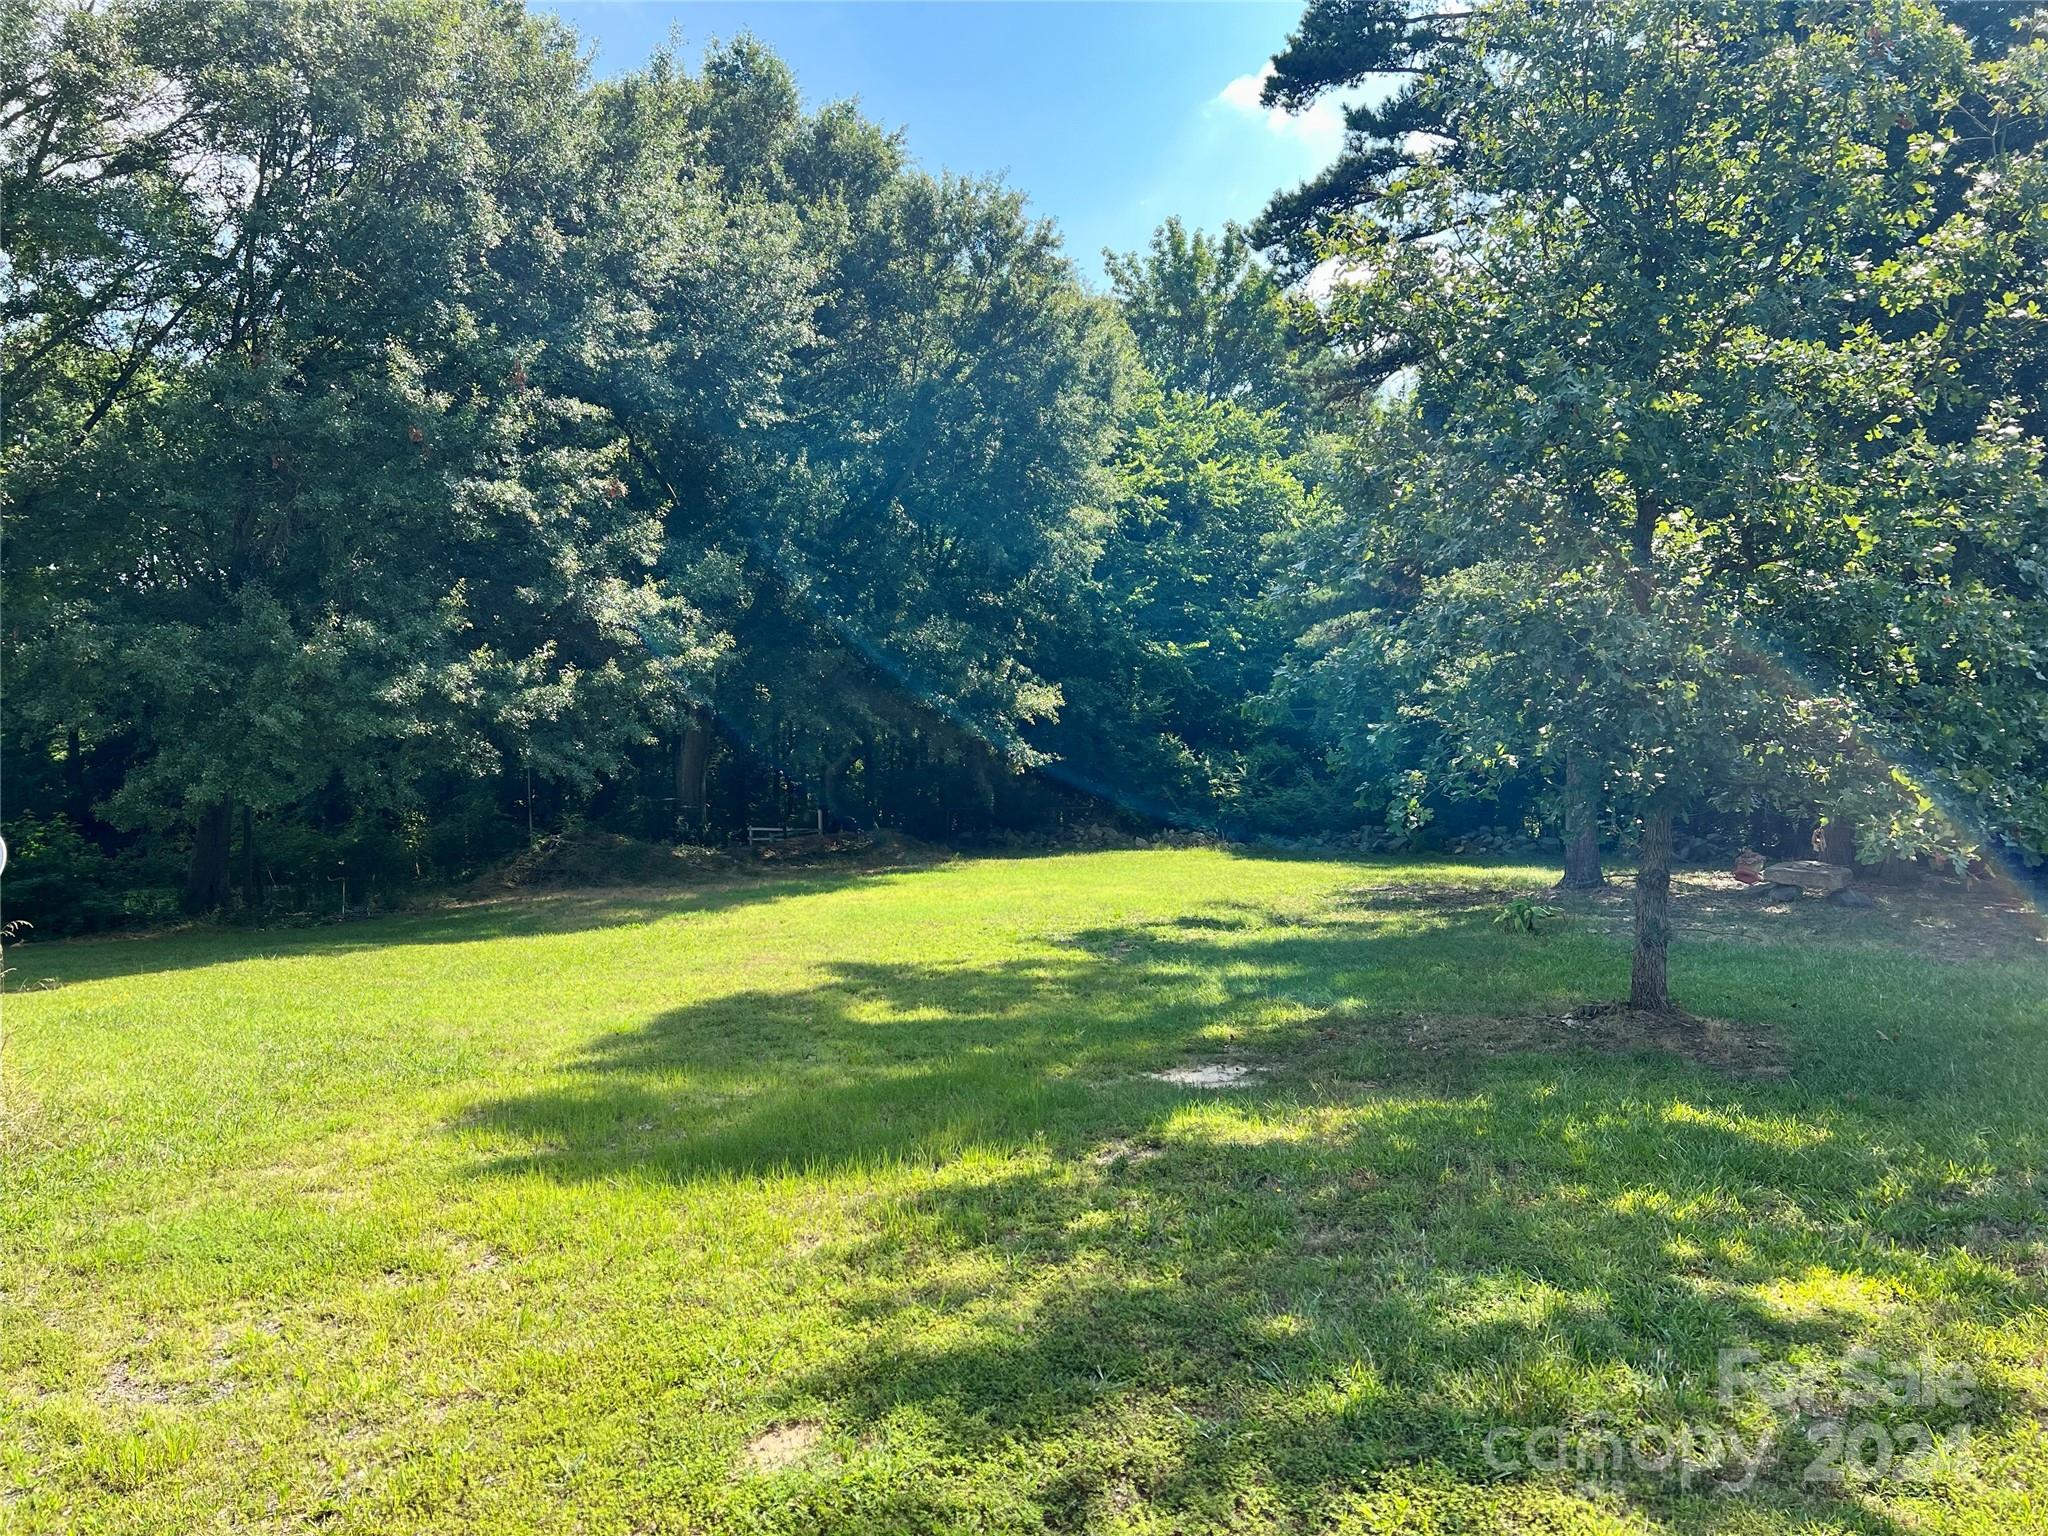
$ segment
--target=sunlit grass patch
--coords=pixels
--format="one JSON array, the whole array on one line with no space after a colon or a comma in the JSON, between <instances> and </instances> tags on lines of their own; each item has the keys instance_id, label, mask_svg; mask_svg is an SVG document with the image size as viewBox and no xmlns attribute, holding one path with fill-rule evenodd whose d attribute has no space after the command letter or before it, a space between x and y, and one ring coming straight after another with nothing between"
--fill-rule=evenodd
<instances>
[{"instance_id":1,"label":"sunlit grass patch","mask_svg":"<svg viewBox=\"0 0 2048 1536\"><path fill-rule=\"evenodd\" d=\"M9 1529L147 1532L272 1524L360 1532L626 1530L1633 1530L2026 1529L2017 1488L2048 1486L2041 1422L2048 1329L2041 1207L2047 976L2036 956L1962 966L1783 945L1701 943L1677 952L1680 1000L1771 1042L1784 1071L1767 1077L1658 1043L1530 1033L1618 983L1626 958L1612 937L1576 930L1515 944L1443 889L1535 888L1545 871L1256 859L1165 851L954 863L903 875L765 881L752 891L496 907L291 934L212 933L37 949L28 968L60 986L7 997L7 1150L0 1164L0 1375L10 1432L0 1456ZM1976 1459L1935 1498L1902 1483L1813 1488L1780 1464L1742 1501L1635 1472L1589 1491L1577 1471L1488 1464L1490 1429L1652 1430L1679 1418L1755 1431L1778 1416L1715 1393L1720 1350L1828 1362L1859 1346L1969 1365ZM1379 882L1436 891L1428 911L1362 899ZM1221 1061L1256 1069L1218 1088L1162 1075Z\"/></svg>"}]
</instances>

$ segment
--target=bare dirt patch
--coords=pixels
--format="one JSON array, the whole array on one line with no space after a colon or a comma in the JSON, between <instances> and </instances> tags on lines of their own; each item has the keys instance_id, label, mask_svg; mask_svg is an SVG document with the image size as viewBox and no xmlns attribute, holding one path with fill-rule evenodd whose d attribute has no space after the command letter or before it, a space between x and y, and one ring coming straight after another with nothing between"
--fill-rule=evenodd
<instances>
[{"instance_id":1,"label":"bare dirt patch","mask_svg":"<svg viewBox=\"0 0 2048 1536\"><path fill-rule=\"evenodd\" d=\"M1926 876L1911 884L1861 880L1854 887L1872 905L1847 907L1807 894L1775 901L1766 887L1745 886L1724 869L1687 869L1673 872L1672 920L1681 933L1738 940L1798 940L1810 937L1840 943L1893 946L1951 962L2038 952L2048 941L2048 925L2023 891L2008 881ZM1391 882L1357 887L1345 893L1342 906L1355 911L1426 912L1448 918L1491 911L1512 898L1531 894L1526 888L1444 882ZM1632 922L1633 890L1629 871L1610 872L1609 884L1589 892L1546 890L1541 899L1560 906L1568 917L1599 931L1627 935Z\"/></svg>"},{"instance_id":2,"label":"bare dirt patch","mask_svg":"<svg viewBox=\"0 0 2048 1536\"><path fill-rule=\"evenodd\" d=\"M1157 1144L1134 1142L1124 1138L1115 1138L1098 1148L1089 1159L1096 1168L1112 1168L1151 1161L1162 1155L1162 1149Z\"/></svg>"},{"instance_id":3,"label":"bare dirt patch","mask_svg":"<svg viewBox=\"0 0 2048 1536\"><path fill-rule=\"evenodd\" d=\"M1651 1050L1682 1056L1732 1076L1781 1077L1787 1070L1781 1049L1770 1034L1750 1026L1680 1013L1648 1013L1611 1003L1594 1003L1557 1015L1530 1015L1499 1018L1412 1018L1400 1025L1405 1045L1418 1053L1595 1050L1623 1053Z\"/></svg>"},{"instance_id":4,"label":"bare dirt patch","mask_svg":"<svg viewBox=\"0 0 2048 1536\"><path fill-rule=\"evenodd\" d=\"M1222 1089L1243 1086L1260 1070L1252 1066L1229 1063L1209 1063L1170 1069L1147 1074L1150 1078L1180 1086L1210 1089Z\"/></svg>"},{"instance_id":5,"label":"bare dirt patch","mask_svg":"<svg viewBox=\"0 0 2048 1536\"><path fill-rule=\"evenodd\" d=\"M1935 959L1958 962L2038 952L2048 939L2048 927L2022 891L2005 881L1927 878L1913 885L1863 881L1854 887L1874 902L1867 908L1846 908L1812 895L1773 901L1765 888L1744 886L1724 870L1675 871L1671 918L1679 931L1708 937L1786 941L1813 937L1833 943L1866 943L1906 949ZM1632 886L1624 876L1593 892L1550 894L1566 911L1608 931L1626 934L1632 921Z\"/></svg>"},{"instance_id":6,"label":"bare dirt patch","mask_svg":"<svg viewBox=\"0 0 2048 1536\"><path fill-rule=\"evenodd\" d=\"M1530 894L1527 888L1450 882L1388 882L1356 887L1344 893L1342 905L1354 909L1394 911L1427 911L1445 913L1472 911L1497 905L1513 898Z\"/></svg>"},{"instance_id":7,"label":"bare dirt patch","mask_svg":"<svg viewBox=\"0 0 2048 1536\"><path fill-rule=\"evenodd\" d=\"M131 1370L126 1363L117 1361L107 1368L104 1387L99 1395L103 1401L128 1405L170 1403L175 1395L169 1387L142 1376Z\"/></svg>"},{"instance_id":8,"label":"bare dirt patch","mask_svg":"<svg viewBox=\"0 0 2048 1536\"><path fill-rule=\"evenodd\" d=\"M771 1428L749 1439L741 1452L744 1470L756 1474L770 1473L790 1467L816 1450L823 1438L823 1427L816 1422L804 1421Z\"/></svg>"}]
</instances>

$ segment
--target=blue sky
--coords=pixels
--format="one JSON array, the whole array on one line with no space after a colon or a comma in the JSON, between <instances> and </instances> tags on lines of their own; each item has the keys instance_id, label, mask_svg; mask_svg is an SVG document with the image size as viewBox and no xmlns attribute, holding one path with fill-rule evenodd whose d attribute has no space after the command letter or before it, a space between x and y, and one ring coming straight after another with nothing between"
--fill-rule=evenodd
<instances>
[{"instance_id":1,"label":"blue sky","mask_svg":"<svg viewBox=\"0 0 2048 1536\"><path fill-rule=\"evenodd\" d=\"M1058 225L1084 274L1099 282L1101 248L1135 249L1169 213L1204 229L1253 218L1273 191L1300 181L1334 159L1342 127L1334 103L1296 119L1265 113L1256 104L1258 76L1302 12L1298 0L775 0L542 0L591 43L600 74L630 70L679 29L693 61L707 39L752 31L790 63L810 105L857 96L867 115L906 133L909 150L927 169L1001 175Z\"/></svg>"}]
</instances>

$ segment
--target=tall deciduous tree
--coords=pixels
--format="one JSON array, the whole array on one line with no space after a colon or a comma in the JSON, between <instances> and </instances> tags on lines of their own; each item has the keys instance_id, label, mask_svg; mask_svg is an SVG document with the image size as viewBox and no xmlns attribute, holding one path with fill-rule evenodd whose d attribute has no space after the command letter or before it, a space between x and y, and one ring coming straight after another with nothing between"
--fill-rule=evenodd
<instances>
[{"instance_id":1,"label":"tall deciduous tree","mask_svg":"<svg viewBox=\"0 0 2048 1536\"><path fill-rule=\"evenodd\" d=\"M1227 225L1219 237L1190 231L1172 217L1156 231L1146 252L1105 253L1110 286L1146 367L1164 389L1266 409L1300 407L1304 397L1282 288L1235 225Z\"/></svg>"},{"instance_id":2,"label":"tall deciduous tree","mask_svg":"<svg viewBox=\"0 0 2048 1536\"><path fill-rule=\"evenodd\" d=\"M668 500L670 578L717 619L732 641L700 702L744 755L847 815L902 812L922 830L947 830L962 801L989 802L1015 773L1045 760L1030 734L1057 714L1062 691L1031 659L1052 611L1086 574L1108 481L1103 472L1120 363L1107 310L1083 292L1051 226L1027 216L1021 196L993 184L928 176L908 168L899 143L841 104L806 117L778 60L745 42L714 50L694 81L664 74L635 88L680 91L733 206L756 205L791 219L805 265L806 333L793 349L770 415L708 440L653 413L636 422L632 438L645 479Z\"/></svg>"},{"instance_id":3,"label":"tall deciduous tree","mask_svg":"<svg viewBox=\"0 0 2048 1536\"><path fill-rule=\"evenodd\" d=\"M1804 789L1857 770L1865 787L1893 783L1858 737L1867 706L1842 678L1794 674L1785 639L1800 623L1800 593L1782 580L1884 500L1872 484L1916 483L1902 499L1927 507L1925 476L1984 474L1929 455L1916 416L1927 352L1858 318L1872 248L1899 249L1932 226L1937 135L1896 127L1938 121L1971 82L1967 44L1932 13L1829 5L1788 29L1777 5L1637 0L1597 8L1496 4L1461 23L1458 45L1420 64L1413 99L1458 127L1456 150L1390 172L1338 251L1350 273L1332 305L1338 327L1372 344L1392 335L1414 365L1415 407L1432 430L1437 468L1414 478L1393 504L1409 533L1392 543L1413 596L1373 639L1406 685L1406 707L1442 729L1448 767L1482 777L1532 757L1577 759L1642 828L1633 1002L1664 1008L1671 820L1688 805ZM1929 566L1909 558L1882 578L1893 586L1925 577ZM1854 571L1873 580L1883 561L1850 554Z\"/></svg>"},{"instance_id":4,"label":"tall deciduous tree","mask_svg":"<svg viewBox=\"0 0 2048 1536\"><path fill-rule=\"evenodd\" d=\"M186 904L196 911L225 901L235 807L279 810L335 783L360 805L403 807L425 767L491 772L509 763L587 780L615 758L708 638L688 607L652 582L661 526L628 488L618 419L637 385L685 398L750 390L754 353L725 354L667 290L707 276L701 254L726 248L725 214L668 161L624 187L586 109L582 59L566 30L499 5L135 3L38 16L4 91L13 294L7 314L10 675L43 685L17 692L16 730L77 730L125 756L106 814L130 825L180 821L193 832Z\"/></svg>"}]
</instances>

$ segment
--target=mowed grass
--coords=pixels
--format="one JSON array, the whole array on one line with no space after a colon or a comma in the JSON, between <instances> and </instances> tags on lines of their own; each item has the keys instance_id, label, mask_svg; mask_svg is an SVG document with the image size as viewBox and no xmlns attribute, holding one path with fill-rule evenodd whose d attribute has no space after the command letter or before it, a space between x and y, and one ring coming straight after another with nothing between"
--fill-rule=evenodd
<instances>
[{"instance_id":1,"label":"mowed grass","mask_svg":"<svg viewBox=\"0 0 2048 1536\"><path fill-rule=\"evenodd\" d=\"M2036 952L1947 964L1875 942L1870 923L1815 911L1769 942L1683 935L1673 974L1683 1004L1774 1043L1782 1072L1744 1075L1669 1051L1612 1049L1544 1021L1625 985L1625 947L1589 920L1542 939L1509 935L1447 887L1540 888L1546 869L1280 860L1169 850L950 863L901 873L790 876L694 893L569 897L304 931L222 932L22 948L7 1001L0 1215L0 1526L11 1532L1374 1531L2048 1531L2048 1256L2041 1203L2048 1108L2048 963ZM1897 1431L1968 1429L1967 1452L1931 1475L1805 1480L1845 1350L1968 1367L1967 1401L1847 1412ZM1490 1429L1644 1436L1681 1422L1781 1435L1746 1492L1715 1491L1716 1472L1491 1463ZM1751 1398L1716 1399L1717 1350L1822 1367L1820 1400L1803 1419ZM1256 1068L1232 1089L1179 1087L1150 1073L1216 1064Z\"/></svg>"}]
</instances>

